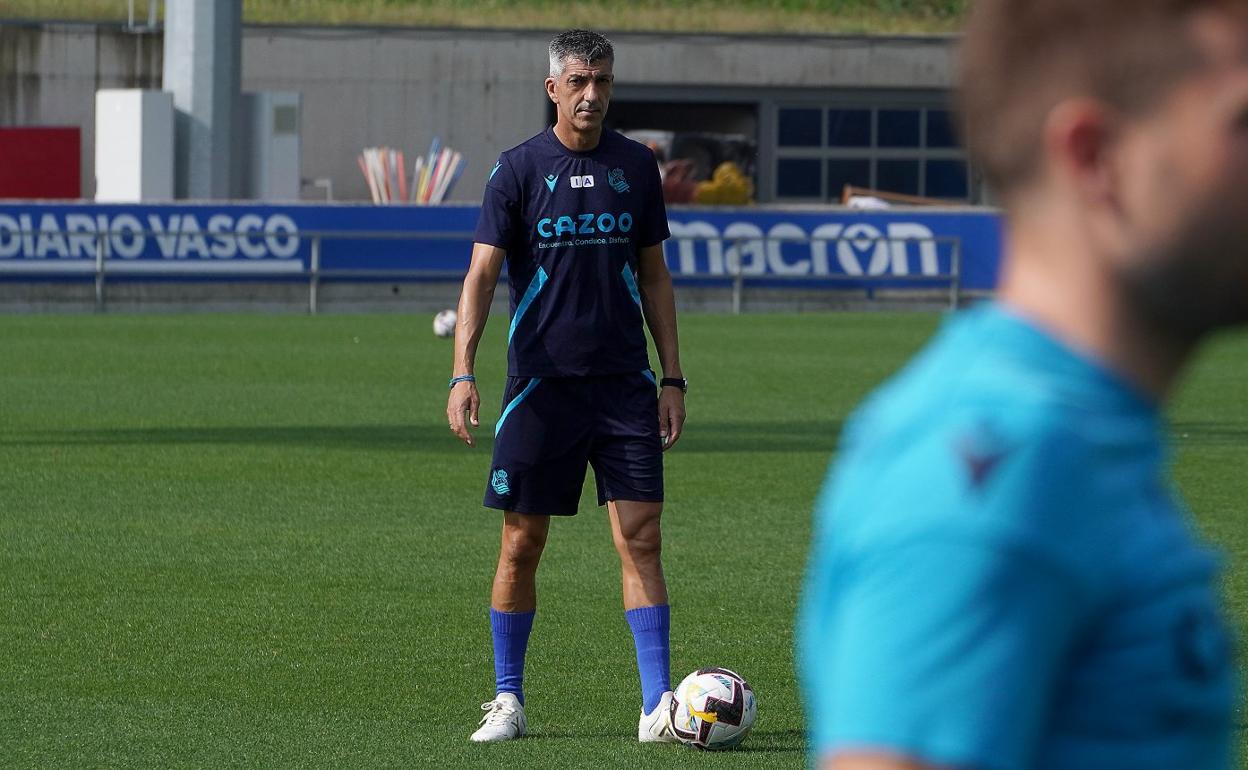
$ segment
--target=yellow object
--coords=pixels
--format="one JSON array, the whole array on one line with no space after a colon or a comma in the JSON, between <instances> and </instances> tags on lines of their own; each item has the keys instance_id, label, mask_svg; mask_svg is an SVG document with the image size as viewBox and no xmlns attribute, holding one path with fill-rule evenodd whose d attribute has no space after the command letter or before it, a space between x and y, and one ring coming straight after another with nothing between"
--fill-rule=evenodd
<instances>
[{"instance_id":1,"label":"yellow object","mask_svg":"<svg viewBox=\"0 0 1248 770\"><path fill-rule=\"evenodd\" d=\"M714 171L710 180L697 183L694 194L694 201L703 204L729 205L751 203L753 195L752 182L746 178L739 167L730 160L720 164Z\"/></svg>"},{"instance_id":2,"label":"yellow object","mask_svg":"<svg viewBox=\"0 0 1248 770\"><path fill-rule=\"evenodd\" d=\"M692 715L708 723L717 723L717 714L713 712L705 712L699 711L690 707L689 710Z\"/></svg>"}]
</instances>

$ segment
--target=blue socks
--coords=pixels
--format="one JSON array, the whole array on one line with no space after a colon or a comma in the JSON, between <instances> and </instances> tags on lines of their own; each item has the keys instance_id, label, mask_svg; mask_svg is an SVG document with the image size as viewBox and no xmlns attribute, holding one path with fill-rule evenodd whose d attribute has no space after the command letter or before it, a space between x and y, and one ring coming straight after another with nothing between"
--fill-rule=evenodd
<instances>
[{"instance_id":1,"label":"blue socks","mask_svg":"<svg viewBox=\"0 0 1248 770\"><path fill-rule=\"evenodd\" d=\"M644 713L650 714L659 703L662 693L671 689L669 664L670 656L669 634L670 626L670 606L665 604L627 610L625 615L633 634L642 689Z\"/></svg>"},{"instance_id":2,"label":"blue socks","mask_svg":"<svg viewBox=\"0 0 1248 770\"><path fill-rule=\"evenodd\" d=\"M667 604L626 610L625 615L633 634L642 690L644 711L648 714L658 705L663 693L671 689L669 663L670 608ZM512 692L523 705L523 671L527 645L536 611L517 613L503 612L490 608L490 618L493 640L496 692Z\"/></svg>"},{"instance_id":3,"label":"blue socks","mask_svg":"<svg viewBox=\"0 0 1248 770\"><path fill-rule=\"evenodd\" d=\"M528 641L536 611L515 613L501 612L491 607L490 611L497 693L509 692L515 694L522 706L524 702L522 686L524 664Z\"/></svg>"}]
</instances>

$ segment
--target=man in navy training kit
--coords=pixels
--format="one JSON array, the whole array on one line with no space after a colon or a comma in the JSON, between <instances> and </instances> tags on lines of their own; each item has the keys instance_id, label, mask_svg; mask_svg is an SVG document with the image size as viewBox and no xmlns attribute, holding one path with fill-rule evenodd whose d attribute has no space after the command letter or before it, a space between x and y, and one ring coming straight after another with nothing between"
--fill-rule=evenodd
<instances>
[{"instance_id":1,"label":"man in navy training kit","mask_svg":"<svg viewBox=\"0 0 1248 770\"><path fill-rule=\"evenodd\" d=\"M1233 655L1225 621L1218 607L1216 559L1196 540L1169 475L1162 405L1202 338L1248 319L1248 2L1238 0L977 0L961 45L961 103L970 153L1004 203L1008 224L999 299L950 319L928 348L859 410L845 432L839 457L822 496L799 627L799 662L813 756L824 770L1228 770L1232 765Z\"/></svg>"},{"instance_id":2,"label":"man in navy training kit","mask_svg":"<svg viewBox=\"0 0 1248 770\"><path fill-rule=\"evenodd\" d=\"M450 429L469 445L475 444L468 425L479 425L479 397L473 376L475 354L505 258L511 285L511 321L508 333L508 376L484 504L503 511L502 545L492 590L490 611L497 693L471 740L489 742L519 738L527 731L522 683L525 654L536 607L535 574L553 516L575 515L588 464L594 467L599 505L606 504L621 565L625 616L634 636L643 700L637 736L642 742L670 741L669 606L660 557L663 486L662 453L679 440L685 416L673 289L661 246L669 233L656 161L650 149L602 127L613 86L613 47L603 35L572 29L551 42L547 94L557 108L557 124L500 156L489 175L471 260L458 307L454 367L447 412ZM658 382L649 366L643 319L654 339L664 378Z\"/></svg>"}]
</instances>

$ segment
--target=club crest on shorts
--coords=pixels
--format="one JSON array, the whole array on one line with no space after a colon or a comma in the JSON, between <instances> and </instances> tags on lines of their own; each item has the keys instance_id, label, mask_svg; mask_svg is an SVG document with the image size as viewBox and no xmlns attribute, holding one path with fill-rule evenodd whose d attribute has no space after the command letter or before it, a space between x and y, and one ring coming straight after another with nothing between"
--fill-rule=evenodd
<instances>
[{"instance_id":1,"label":"club crest on shorts","mask_svg":"<svg viewBox=\"0 0 1248 770\"><path fill-rule=\"evenodd\" d=\"M508 473L502 468L493 469L490 482L491 487L499 496L504 496L510 494L509 478Z\"/></svg>"},{"instance_id":2,"label":"club crest on shorts","mask_svg":"<svg viewBox=\"0 0 1248 770\"><path fill-rule=\"evenodd\" d=\"M608 174L608 184L618 193L626 193L631 189L624 177L624 172L622 168L614 168Z\"/></svg>"}]
</instances>

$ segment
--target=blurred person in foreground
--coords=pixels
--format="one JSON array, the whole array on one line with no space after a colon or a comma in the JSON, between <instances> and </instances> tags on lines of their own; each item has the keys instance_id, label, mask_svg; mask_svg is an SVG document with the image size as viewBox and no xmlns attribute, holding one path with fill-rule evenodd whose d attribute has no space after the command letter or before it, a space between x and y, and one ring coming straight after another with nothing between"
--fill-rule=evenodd
<instances>
[{"instance_id":1,"label":"blurred person in foreground","mask_svg":"<svg viewBox=\"0 0 1248 770\"><path fill-rule=\"evenodd\" d=\"M1199 343L1212 332L1248 320L1248 2L1226 0L981 0L973 4L961 49L960 102L970 153L1004 203L1008 225L998 299L952 318L922 353L862 406L845 431L840 455L817 505L817 526L799 621L799 660L813 761L826 770L919 770L933 768L1012 770L1213 770L1231 767L1232 648L1217 597L1216 559L1198 542L1170 478L1162 407Z\"/></svg>"}]
</instances>

